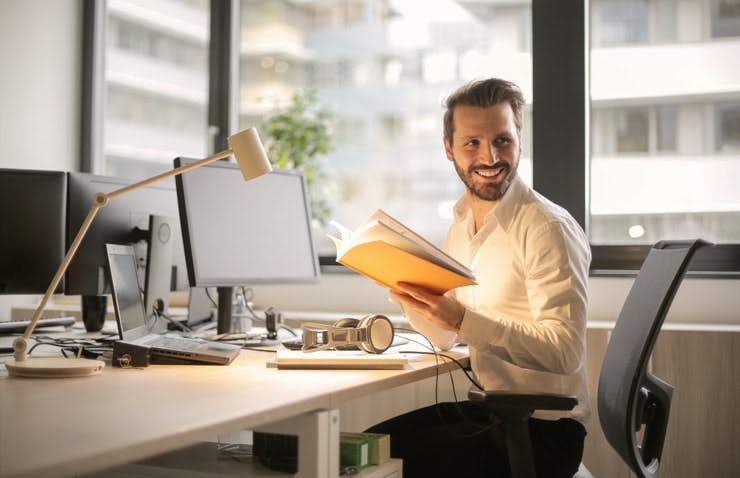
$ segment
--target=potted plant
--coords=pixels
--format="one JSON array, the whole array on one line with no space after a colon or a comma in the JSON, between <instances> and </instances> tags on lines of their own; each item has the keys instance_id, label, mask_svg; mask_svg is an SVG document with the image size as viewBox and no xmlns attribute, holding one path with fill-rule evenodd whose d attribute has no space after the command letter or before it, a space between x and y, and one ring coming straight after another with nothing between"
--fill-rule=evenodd
<instances>
[{"instance_id":1,"label":"potted plant","mask_svg":"<svg viewBox=\"0 0 740 478\"><path fill-rule=\"evenodd\" d=\"M316 90L308 89L294 93L288 106L270 113L263 121L260 130L265 134L265 146L271 162L279 168L302 170L307 182L312 217L322 225L326 225L331 212L326 190L328 180L325 170L325 156L332 150L331 121L334 115L318 103Z\"/></svg>"}]
</instances>

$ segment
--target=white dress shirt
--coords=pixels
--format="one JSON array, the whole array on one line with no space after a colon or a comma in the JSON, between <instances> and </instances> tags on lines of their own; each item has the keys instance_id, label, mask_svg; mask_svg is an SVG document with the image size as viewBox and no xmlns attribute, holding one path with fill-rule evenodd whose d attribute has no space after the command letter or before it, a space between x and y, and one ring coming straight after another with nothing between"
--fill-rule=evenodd
<instances>
[{"instance_id":1,"label":"white dress shirt","mask_svg":"<svg viewBox=\"0 0 740 478\"><path fill-rule=\"evenodd\" d=\"M585 424L589 414L585 353L587 282L591 255L588 241L582 229L568 212L531 189L517 176L503 197L488 214L481 229L476 232L467 194L455 206L455 220L448 233L445 250L476 273L477 285L459 288L450 292L467 308L458 334L441 329L413 314L406 315L411 324L441 349L448 349L457 342L468 343L472 368L479 382L485 389L531 393L569 394L577 396L578 404L573 411L536 412L534 416L542 419L574 418Z\"/></svg>"}]
</instances>

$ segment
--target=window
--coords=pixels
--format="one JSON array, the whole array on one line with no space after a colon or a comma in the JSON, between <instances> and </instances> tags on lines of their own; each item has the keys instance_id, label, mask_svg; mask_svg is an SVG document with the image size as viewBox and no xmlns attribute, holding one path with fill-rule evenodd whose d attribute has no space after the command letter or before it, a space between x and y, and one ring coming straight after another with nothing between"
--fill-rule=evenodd
<instances>
[{"instance_id":1,"label":"window","mask_svg":"<svg viewBox=\"0 0 740 478\"><path fill-rule=\"evenodd\" d=\"M740 155L740 102L735 103L715 105L716 131L716 143L715 148L718 153L726 153L735 156Z\"/></svg>"},{"instance_id":2,"label":"window","mask_svg":"<svg viewBox=\"0 0 740 478\"><path fill-rule=\"evenodd\" d=\"M713 38L730 37L734 37L740 35L740 0L711 0L711 34Z\"/></svg>"},{"instance_id":3,"label":"window","mask_svg":"<svg viewBox=\"0 0 740 478\"><path fill-rule=\"evenodd\" d=\"M702 237L728 246L702 270L740 272L740 197L735 183L740 174L740 89L740 27L737 0L592 0L587 4L546 0L473 2L418 2L410 0L239 0L239 101L209 98L208 83L224 86L227 79L208 57L208 50L222 51L229 42L228 28L208 28L233 15L229 1L212 5L206 0L110 0L106 2L85 1L86 25L91 23L87 10L105 4L108 31L93 44L104 45L104 62L88 47L86 68L105 65L103 78L88 70L83 77L92 85L104 85L105 117L95 116L96 102L83 99L83 131L105 130L100 140L83 137L83 170L140 178L168 168L174 155L204 156L224 133L207 134L206 109L210 102L239 116L239 127L259 125L268 115L289 105L295 92L315 90L319 107L330 110L333 148L323 162L329 183L320 192L331 206L330 217L352 227L380 206L439 244L444 237L453 204L463 190L444 155L441 140L442 100L456 87L471 79L496 75L520 84L530 105L525 112L521 176L548 197L570 210L590 234L596 268L638 268L648 244L662 238ZM331 256L334 248L327 240L318 247L321 254ZM538 166L531 161L534 148L543 159ZM583 57L584 45L590 45L590 57ZM591 35L581 34L586 21ZM588 111L583 99L590 93Z\"/></svg>"},{"instance_id":4,"label":"window","mask_svg":"<svg viewBox=\"0 0 740 478\"><path fill-rule=\"evenodd\" d=\"M95 173L132 178L147 177L171 168L175 156L203 157L207 152L207 110L208 36L209 1L167 0L153 2L138 0L111 0L106 3L107 29L106 35L103 106L104 124L102 135L102 156L90 167Z\"/></svg>"},{"instance_id":5,"label":"window","mask_svg":"<svg viewBox=\"0 0 740 478\"><path fill-rule=\"evenodd\" d=\"M286 1L241 0L241 127L257 124L273 110L289 103L293 93L307 89L316 89L319 105L332 111L334 148L325 159L330 184L326 187L332 218L352 228L378 208L383 208L438 244L444 239L451 215L451 207L463 189L445 156L442 141L442 99L466 81L494 74L517 82L531 102L530 6L525 2L424 2L404 0L331 0L294 2ZM291 66L281 75L264 75L261 70L277 64L268 58L283 58ZM526 142L520 172L531 183L531 150ZM333 254L334 245L328 239L319 246L321 254ZM527 136L531 127L528 116L524 128Z\"/></svg>"},{"instance_id":6,"label":"window","mask_svg":"<svg viewBox=\"0 0 740 478\"><path fill-rule=\"evenodd\" d=\"M598 33L591 46L591 135L589 235L593 244L650 244L660 239L701 237L714 242L740 242L740 191L730 178L740 177L740 89L740 68L732 67L740 56L740 30L725 29L723 43L714 41L717 31L705 32L703 18L726 19L735 16L734 2L674 2L671 18L676 28L654 17L666 7L663 1L592 0L591 30ZM680 31L682 36L666 44L651 33L649 27L660 23L663 31Z\"/></svg>"}]
</instances>

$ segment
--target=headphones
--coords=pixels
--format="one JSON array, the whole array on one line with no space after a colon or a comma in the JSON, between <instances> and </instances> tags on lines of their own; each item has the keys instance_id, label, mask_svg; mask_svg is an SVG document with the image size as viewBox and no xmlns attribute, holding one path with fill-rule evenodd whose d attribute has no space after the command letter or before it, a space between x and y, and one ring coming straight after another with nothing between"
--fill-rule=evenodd
<instances>
[{"instance_id":1,"label":"headphones","mask_svg":"<svg viewBox=\"0 0 740 478\"><path fill-rule=\"evenodd\" d=\"M371 314L360 319L346 318L338 320L331 325L309 322L302 324L303 336L303 342L302 351L307 352L329 349L345 350L360 349L368 353L380 354L386 350L393 344L394 330L391 322L385 315Z\"/></svg>"}]
</instances>

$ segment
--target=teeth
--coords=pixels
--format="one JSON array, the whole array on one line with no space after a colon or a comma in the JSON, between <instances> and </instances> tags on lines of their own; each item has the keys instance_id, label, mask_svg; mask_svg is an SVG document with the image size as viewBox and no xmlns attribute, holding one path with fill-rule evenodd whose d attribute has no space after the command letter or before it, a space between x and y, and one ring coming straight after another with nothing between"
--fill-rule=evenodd
<instances>
[{"instance_id":1,"label":"teeth","mask_svg":"<svg viewBox=\"0 0 740 478\"><path fill-rule=\"evenodd\" d=\"M491 177L495 176L502 170L498 169L495 169L497 170L477 170L476 172L480 175L486 177Z\"/></svg>"}]
</instances>

